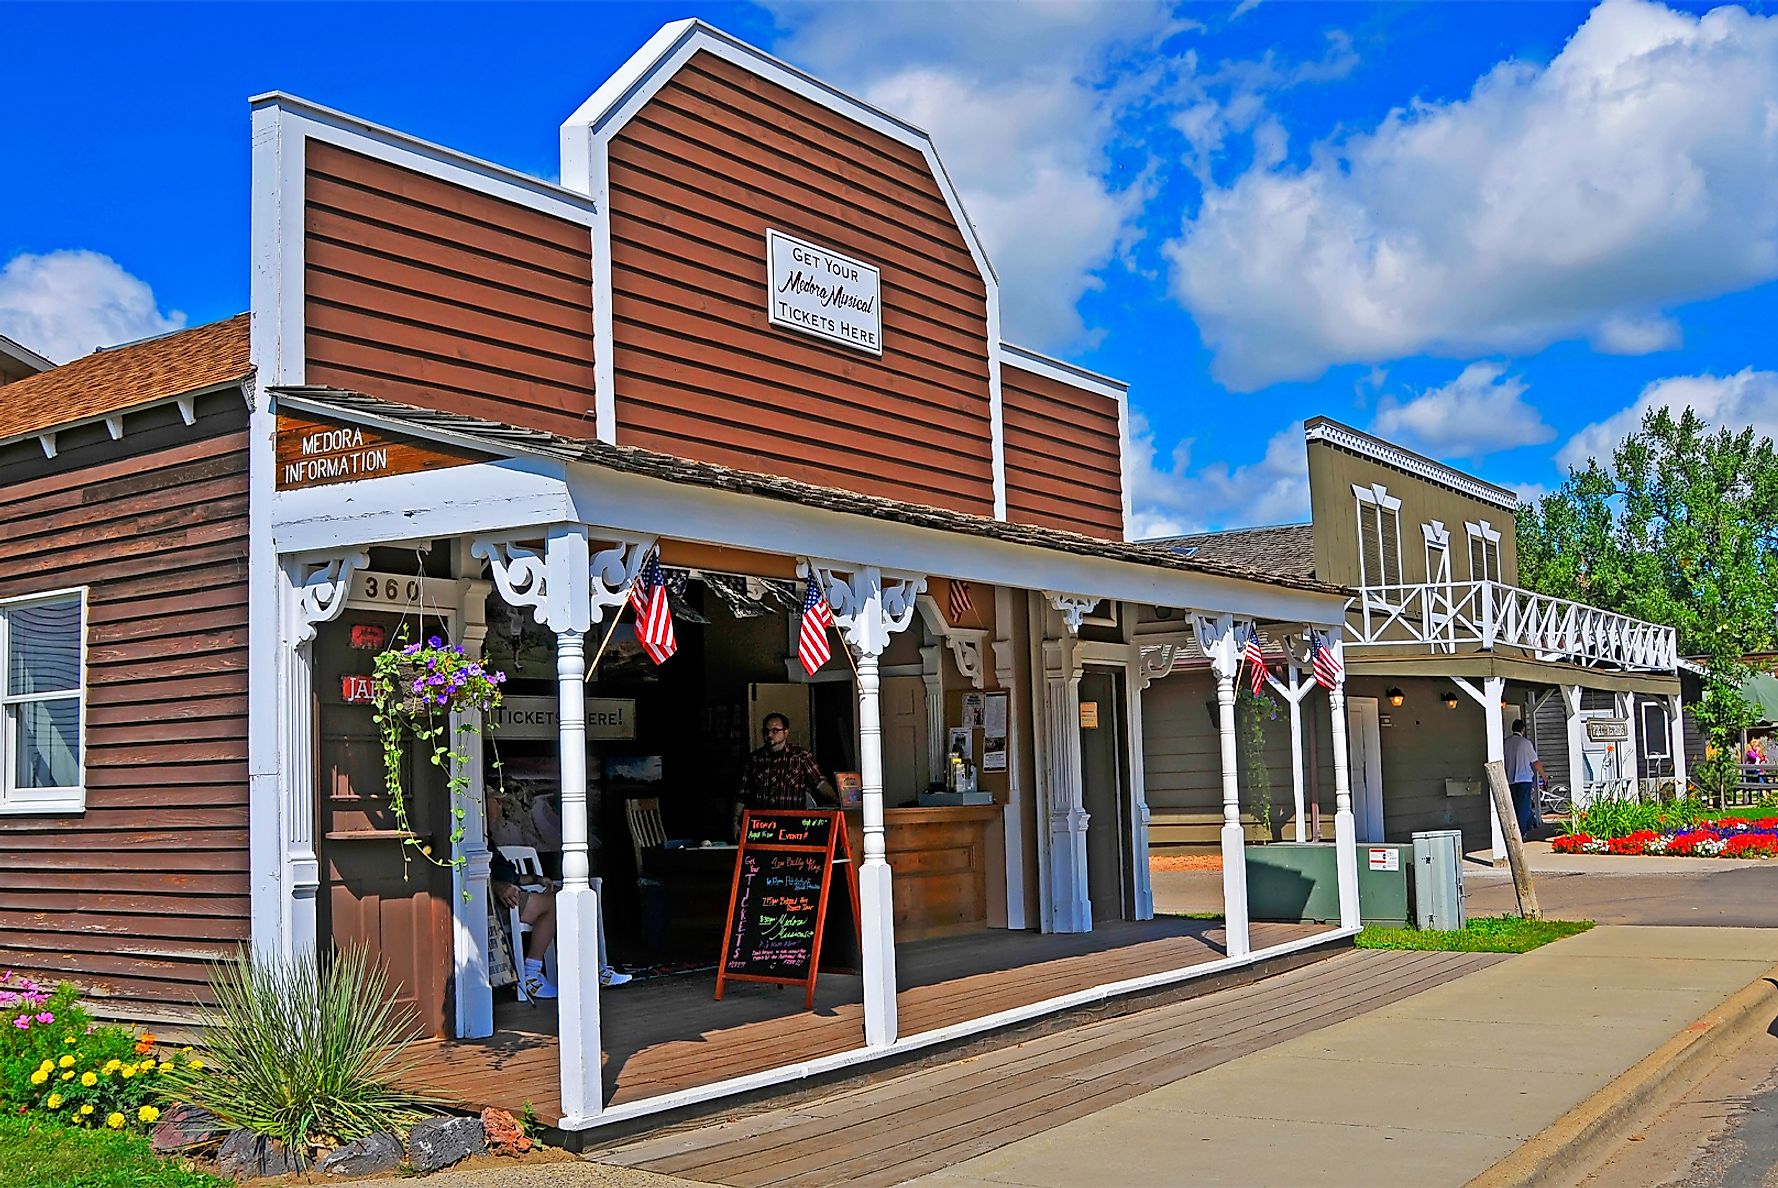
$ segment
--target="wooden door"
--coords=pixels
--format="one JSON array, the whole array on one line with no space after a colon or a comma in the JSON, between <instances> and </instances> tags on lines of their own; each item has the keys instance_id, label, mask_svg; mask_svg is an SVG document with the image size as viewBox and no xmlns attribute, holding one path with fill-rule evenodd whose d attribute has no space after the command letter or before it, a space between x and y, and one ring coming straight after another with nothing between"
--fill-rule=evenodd
<instances>
[{"instance_id":1,"label":"wooden door","mask_svg":"<svg viewBox=\"0 0 1778 1188\"><path fill-rule=\"evenodd\" d=\"M351 701L341 678L369 675L378 647L353 646L353 627L380 629L394 641L400 618L391 613L347 611L338 622L323 625L314 644L318 759L319 851L325 881L322 894L322 931L335 948L359 944L385 966L399 1006L412 1010L419 1035L444 1038L453 1011L448 1001L453 973L450 872L405 848L385 791L384 761L369 703ZM403 764L410 825L441 859L449 855L449 807L443 772L410 744Z\"/></svg>"},{"instance_id":2,"label":"wooden door","mask_svg":"<svg viewBox=\"0 0 1778 1188\"><path fill-rule=\"evenodd\" d=\"M1380 718L1377 698L1348 697L1347 701L1349 777L1355 823L1356 841L1382 843L1385 837L1380 739Z\"/></svg>"},{"instance_id":3,"label":"wooden door","mask_svg":"<svg viewBox=\"0 0 1778 1188\"><path fill-rule=\"evenodd\" d=\"M1079 684L1079 703L1097 707L1091 714L1083 714L1080 742L1083 806L1089 814L1087 837L1088 884L1094 922L1126 919L1126 814L1122 677L1116 671L1088 668ZM1085 725L1090 716L1097 724Z\"/></svg>"}]
</instances>

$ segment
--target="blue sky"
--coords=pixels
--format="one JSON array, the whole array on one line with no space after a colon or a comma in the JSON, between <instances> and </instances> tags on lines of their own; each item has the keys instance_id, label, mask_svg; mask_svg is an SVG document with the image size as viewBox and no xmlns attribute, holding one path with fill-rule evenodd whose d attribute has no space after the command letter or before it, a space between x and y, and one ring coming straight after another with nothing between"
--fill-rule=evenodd
<instances>
[{"instance_id":1,"label":"blue sky","mask_svg":"<svg viewBox=\"0 0 1778 1188\"><path fill-rule=\"evenodd\" d=\"M930 130L1000 271L1007 338L1130 381L1138 429L1137 526L1149 533L1306 519L1301 420L1331 415L1532 495L1558 484L1567 465L1608 449L1648 406L1688 403L1719 424L1778 426L1778 31L1763 9L1612 0L1606 4L1081 3L671 5L9 5L9 68L0 74L0 331L57 359L247 307L248 96L278 88L553 180L559 123L663 22L696 14Z\"/></svg>"}]
</instances>

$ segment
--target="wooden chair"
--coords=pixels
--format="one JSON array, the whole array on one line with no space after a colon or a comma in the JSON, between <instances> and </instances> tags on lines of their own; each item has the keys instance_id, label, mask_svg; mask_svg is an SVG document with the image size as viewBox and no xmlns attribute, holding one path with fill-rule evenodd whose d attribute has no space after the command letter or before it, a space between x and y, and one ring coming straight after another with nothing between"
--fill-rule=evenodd
<instances>
[{"instance_id":1,"label":"wooden chair","mask_svg":"<svg viewBox=\"0 0 1778 1188\"><path fill-rule=\"evenodd\" d=\"M641 882L644 868L644 850L649 847L659 847L665 845L666 837L662 823L659 799L650 797L630 799L625 802L625 814L633 846L638 881Z\"/></svg>"},{"instance_id":2,"label":"wooden chair","mask_svg":"<svg viewBox=\"0 0 1778 1188\"><path fill-rule=\"evenodd\" d=\"M551 889L550 881L545 877L537 851L532 847L520 845L503 845L496 848L514 867L521 881L520 887L528 891L545 892ZM514 969L517 975L516 989L519 1002L531 1001L524 988L524 950L523 937L532 930L532 926L521 921L519 907L509 908L509 929ZM594 878L589 881L598 898L599 908L596 939L600 976L604 977L609 966L606 954L606 940L603 922L603 893L602 878ZM553 944L543 960L550 978L556 978Z\"/></svg>"}]
</instances>

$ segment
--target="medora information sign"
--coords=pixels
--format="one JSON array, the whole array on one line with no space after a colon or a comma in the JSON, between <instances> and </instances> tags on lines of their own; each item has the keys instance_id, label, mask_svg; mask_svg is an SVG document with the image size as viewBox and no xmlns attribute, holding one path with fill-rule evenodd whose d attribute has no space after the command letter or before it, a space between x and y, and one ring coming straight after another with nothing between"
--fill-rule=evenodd
<instances>
[{"instance_id":1,"label":"medora information sign","mask_svg":"<svg viewBox=\"0 0 1778 1188\"><path fill-rule=\"evenodd\" d=\"M766 230L769 322L875 355L882 355L881 280L878 268L771 229Z\"/></svg>"}]
</instances>

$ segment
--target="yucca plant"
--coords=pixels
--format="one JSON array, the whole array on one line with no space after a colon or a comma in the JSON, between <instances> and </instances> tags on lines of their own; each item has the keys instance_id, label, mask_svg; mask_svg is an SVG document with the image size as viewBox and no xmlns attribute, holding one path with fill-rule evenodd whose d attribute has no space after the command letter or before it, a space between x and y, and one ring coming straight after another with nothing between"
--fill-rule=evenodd
<instances>
[{"instance_id":1,"label":"yucca plant","mask_svg":"<svg viewBox=\"0 0 1778 1188\"><path fill-rule=\"evenodd\" d=\"M392 1086L404 1069L401 1058L414 1031L411 1011L396 1008L384 970L359 947L351 947L325 959L310 953L281 959L243 953L213 969L210 982L217 1002L198 1061L180 1065L165 1076L162 1087L168 1099L200 1106L230 1125L275 1139L297 1153L317 1144L345 1143L382 1130L403 1131L427 1115L431 1099Z\"/></svg>"}]
</instances>

